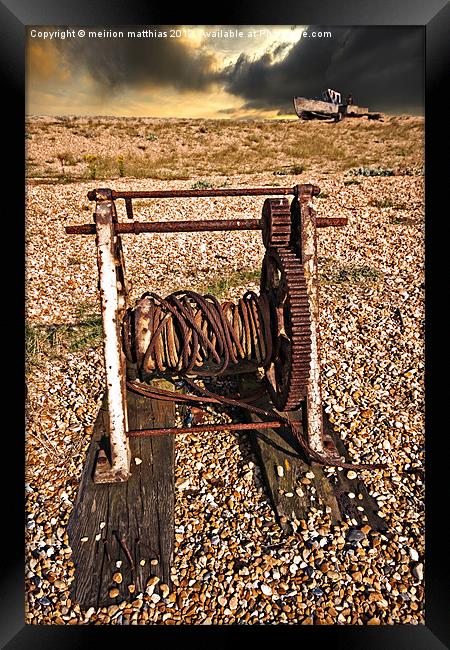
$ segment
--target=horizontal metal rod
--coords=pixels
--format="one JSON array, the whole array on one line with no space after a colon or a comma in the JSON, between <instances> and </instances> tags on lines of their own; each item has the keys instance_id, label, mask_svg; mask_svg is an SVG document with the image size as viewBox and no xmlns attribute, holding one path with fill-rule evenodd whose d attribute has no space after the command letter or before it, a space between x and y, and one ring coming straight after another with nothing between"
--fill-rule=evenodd
<instances>
[{"instance_id":1,"label":"horizontal metal rod","mask_svg":"<svg viewBox=\"0 0 450 650\"><path fill-rule=\"evenodd\" d=\"M203 432L216 431L243 430L252 430L273 428L279 428L284 425L278 421L269 421L269 422L226 424L217 424L197 425L187 428L187 427L151 429L134 430L128 431L127 435L130 437L141 437L167 435L184 434Z\"/></svg>"},{"instance_id":2,"label":"horizontal metal rod","mask_svg":"<svg viewBox=\"0 0 450 650\"><path fill-rule=\"evenodd\" d=\"M115 224L115 233L122 234L161 233L190 232L221 231L261 230L261 219L234 219L232 220L199 220L183 221L161 222L123 222ZM67 226L65 230L66 234L95 234L96 230L95 224L82 224L84 225ZM331 226L346 226L348 221L347 218L330 218L318 217L315 225L319 228Z\"/></svg>"},{"instance_id":3,"label":"horizontal metal rod","mask_svg":"<svg viewBox=\"0 0 450 650\"><path fill-rule=\"evenodd\" d=\"M115 232L121 234L160 233L185 232L219 231L242 230L261 230L261 223L260 219L234 219L232 220L201 220L179 221L155 222L123 222L115 224ZM66 234L92 234L96 232L95 224L86 224L81 226L70 226L66 227Z\"/></svg>"},{"instance_id":4,"label":"horizontal metal rod","mask_svg":"<svg viewBox=\"0 0 450 650\"><path fill-rule=\"evenodd\" d=\"M112 199L125 198L166 198L183 197L187 198L204 197L219 197L242 196L260 196L295 195L295 188L291 187L264 187L262 188L210 188L194 190L193 189L181 190L162 190L140 191L118 191L112 190ZM95 200L95 191L87 193L90 200Z\"/></svg>"}]
</instances>

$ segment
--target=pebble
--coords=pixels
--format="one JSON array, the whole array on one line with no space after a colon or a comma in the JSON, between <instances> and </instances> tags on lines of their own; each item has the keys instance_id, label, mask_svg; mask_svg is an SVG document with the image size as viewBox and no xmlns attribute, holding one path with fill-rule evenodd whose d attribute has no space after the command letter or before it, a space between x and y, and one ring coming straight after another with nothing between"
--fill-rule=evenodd
<instances>
[{"instance_id":1,"label":"pebble","mask_svg":"<svg viewBox=\"0 0 450 650\"><path fill-rule=\"evenodd\" d=\"M272 595L272 591L271 587L265 584L262 584L261 586L261 590L263 594L267 596L271 596Z\"/></svg>"},{"instance_id":2,"label":"pebble","mask_svg":"<svg viewBox=\"0 0 450 650\"><path fill-rule=\"evenodd\" d=\"M115 574L114 572L113 578L112 576L113 581L117 583L118 584L122 583L122 575L120 572L116 572Z\"/></svg>"},{"instance_id":3,"label":"pebble","mask_svg":"<svg viewBox=\"0 0 450 650\"><path fill-rule=\"evenodd\" d=\"M423 569L423 564L421 563L417 563L412 569L412 573L415 578L420 581L424 580L423 579L424 574Z\"/></svg>"},{"instance_id":4,"label":"pebble","mask_svg":"<svg viewBox=\"0 0 450 650\"><path fill-rule=\"evenodd\" d=\"M114 598L118 596L119 594L119 589L115 588L113 588L109 590L109 596L112 598Z\"/></svg>"},{"instance_id":5,"label":"pebble","mask_svg":"<svg viewBox=\"0 0 450 650\"><path fill-rule=\"evenodd\" d=\"M357 477L357 473L355 471L351 470L350 469L347 473L347 478L351 480L356 479Z\"/></svg>"},{"instance_id":6,"label":"pebble","mask_svg":"<svg viewBox=\"0 0 450 650\"><path fill-rule=\"evenodd\" d=\"M277 468L277 474L280 478L284 476L284 468L282 466L278 465Z\"/></svg>"},{"instance_id":7,"label":"pebble","mask_svg":"<svg viewBox=\"0 0 450 650\"><path fill-rule=\"evenodd\" d=\"M347 540L351 542L359 542L365 539L366 537L365 533L361 530L355 529L350 529L347 535Z\"/></svg>"}]
</instances>

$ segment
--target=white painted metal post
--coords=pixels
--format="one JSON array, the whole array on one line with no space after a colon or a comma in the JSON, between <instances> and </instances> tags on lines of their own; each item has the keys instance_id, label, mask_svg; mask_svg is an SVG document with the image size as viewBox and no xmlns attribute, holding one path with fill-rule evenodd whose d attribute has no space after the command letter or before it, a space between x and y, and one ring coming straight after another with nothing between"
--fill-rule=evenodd
<instances>
[{"instance_id":1,"label":"white painted metal post","mask_svg":"<svg viewBox=\"0 0 450 650\"><path fill-rule=\"evenodd\" d=\"M308 293L311 318L311 356L310 373L306 398L304 405L306 411L304 419L308 442L311 448L318 453L324 453L322 400L320 370L319 337L319 302L317 256L317 245L316 216L312 206L312 199L313 185L299 185L298 190L298 199L300 204L301 226L301 257Z\"/></svg>"},{"instance_id":2,"label":"white painted metal post","mask_svg":"<svg viewBox=\"0 0 450 650\"><path fill-rule=\"evenodd\" d=\"M125 306L124 270L118 258L121 250L119 236L114 234L114 224L117 220L114 203L108 190L97 190L97 201L95 218L96 226L96 238L104 343L105 368L107 383L110 445L111 449L111 466L103 454L99 456L93 480L98 483L107 483L117 481L126 481L130 474L130 450L127 435L128 424L127 420L125 359L121 343L120 329Z\"/></svg>"}]
</instances>

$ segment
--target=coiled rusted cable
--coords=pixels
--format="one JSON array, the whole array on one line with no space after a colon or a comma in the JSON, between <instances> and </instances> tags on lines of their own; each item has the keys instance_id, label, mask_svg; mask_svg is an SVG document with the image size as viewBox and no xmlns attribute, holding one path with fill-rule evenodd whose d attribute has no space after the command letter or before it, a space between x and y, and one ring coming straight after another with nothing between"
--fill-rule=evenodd
<instances>
[{"instance_id":1,"label":"coiled rusted cable","mask_svg":"<svg viewBox=\"0 0 450 650\"><path fill-rule=\"evenodd\" d=\"M272 340L269 303L266 294L259 296L253 292L248 292L236 303L229 301L222 304L212 295L203 296L192 291L177 291L164 299L152 292L146 293L133 309L127 311L123 323L123 338L125 354L128 360L137 364L139 373L151 373L155 371L179 375L191 373L211 376L223 374L233 365L245 360L263 367L269 363L272 355Z\"/></svg>"}]
</instances>

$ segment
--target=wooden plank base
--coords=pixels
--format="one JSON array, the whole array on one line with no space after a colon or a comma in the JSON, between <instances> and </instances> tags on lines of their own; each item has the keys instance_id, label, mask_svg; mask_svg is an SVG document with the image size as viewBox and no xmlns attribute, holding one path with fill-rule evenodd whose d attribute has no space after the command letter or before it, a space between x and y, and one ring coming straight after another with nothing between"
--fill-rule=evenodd
<instances>
[{"instance_id":1,"label":"wooden plank base","mask_svg":"<svg viewBox=\"0 0 450 650\"><path fill-rule=\"evenodd\" d=\"M364 483L358 476L354 479L347 478L348 470L337 468L334 475L328 478L324 467L316 463L308 463L298 443L287 428L267 429L258 432L255 426L255 433L250 434L279 524L287 533L292 532L291 521L307 520L311 505L321 510L328 506L330 519L336 524L348 518L355 519L358 525L368 524L374 530L387 534L386 522L377 515L378 508L376 500L370 496ZM343 443L334 430L324 411L324 438L330 437L340 456L344 457L347 462L351 461ZM261 385L256 379L255 375L247 375L239 378L240 389L242 398L256 391ZM267 394L252 404L268 411L274 411ZM267 418L244 411L245 420L257 423ZM301 411L282 414L301 422ZM349 493L355 494L357 498L349 498ZM358 505L363 511L357 510Z\"/></svg>"},{"instance_id":2,"label":"wooden plank base","mask_svg":"<svg viewBox=\"0 0 450 650\"><path fill-rule=\"evenodd\" d=\"M68 533L75 566L75 579L72 584L71 599L84 607L108 606L133 597L133 593L144 592L149 577L155 575L170 588L170 567L173 555L174 533L174 436L164 436L130 439L132 458L130 479L125 483L95 484L92 479L99 448L108 448L108 417L107 404L105 399L98 415L83 471L73 512L68 525ZM129 429L171 427L175 426L175 403L149 399L128 391L127 396ZM112 588L117 588L120 594L111 598L109 594ZM112 577L119 572L122 579L118 584ZM165 382L157 382L160 388L172 388ZM135 458L141 460L141 464L136 464Z\"/></svg>"}]
</instances>

